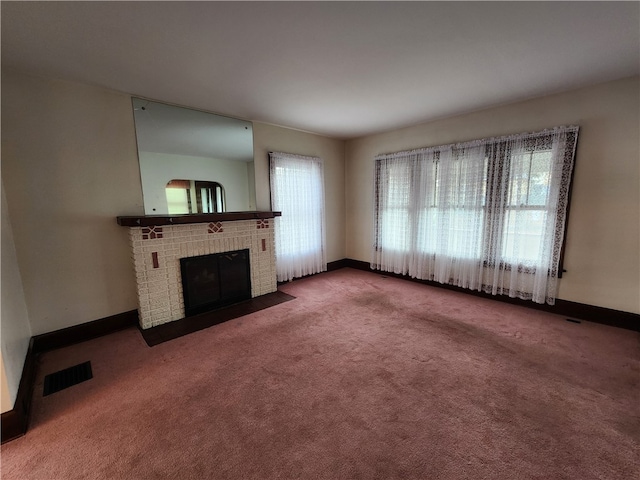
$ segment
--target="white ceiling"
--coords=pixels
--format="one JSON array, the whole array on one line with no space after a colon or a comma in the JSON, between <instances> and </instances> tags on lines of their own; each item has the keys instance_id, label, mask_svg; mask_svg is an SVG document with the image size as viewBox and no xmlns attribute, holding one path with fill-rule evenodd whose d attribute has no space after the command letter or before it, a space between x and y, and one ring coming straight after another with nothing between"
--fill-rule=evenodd
<instances>
[{"instance_id":1,"label":"white ceiling","mask_svg":"<svg viewBox=\"0 0 640 480\"><path fill-rule=\"evenodd\" d=\"M87 2L1 2L2 66L98 85L139 96L243 118L300 129L339 138L350 138L624 77L640 74L640 2Z\"/></svg>"}]
</instances>

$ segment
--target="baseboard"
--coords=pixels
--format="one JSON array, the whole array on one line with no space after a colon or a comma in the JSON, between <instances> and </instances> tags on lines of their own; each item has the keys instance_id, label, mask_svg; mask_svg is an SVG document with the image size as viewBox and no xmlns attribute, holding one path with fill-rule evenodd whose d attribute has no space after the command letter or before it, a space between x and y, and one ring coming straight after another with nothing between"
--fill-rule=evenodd
<instances>
[{"instance_id":1,"label":"baseboard","mask_svg":"<svg viewBox=\"0 0 640 480\"><path fill-rule=\"evenodd\" d=\"M347 258L342 260L346 268L347 267L357 269L365 271L373 271L370 266L369 262L361 261Z\"/></svg>"},{"instance_id":2,"label":"baseboard","mask_svg":"<svg viewBox=\"0 0 640 480\"><path fill-rule=\"evenodd\" d=\"M347 259L336 260L338 261L328 262L327 265L327 270L325 271L332 271L350 266L349 264L349 260Z\"/></svg>"},{"instance_id":3,"label":"baseboard","mask_svg":"<svg viewBox=\"0 0 640 480\"><path fill-rule=\"evenodd\" d=\"M2 424L1 443L20 437L26 433L28 425L32 393L36 375L37 357L40 353L82 342L133 326L138 326L138 314L137 309L105 318L32 337L30 341L19 386L14 409L2 414L0 420ZM485 298L549 312L573 318L612 326L640 332L640 315L611 309L558 299L555 305L544 305L500 295L495 296L450 285L445 285L435 282L416 279L404 275L372 270L368 262L349 259L344 259L327 263L327 272L347 267L389 276Z\"/></svg>"},{"instance_id":4,"label":"baseboard","mask_svg":"<svg viewBox=\"0 0 640 480\"><path fill-rule=\"evenodd\" d=\"M138 324L138 310L132 310L126 312L89 322L65 328L33 337L34 343L34 349L37 354L71 345L112 333Z\"/></svg>"},{"instance_id":5,"label":"baseboard","mask_svg":"<svg viewBox=\"0 0 640 480\"><path fill-rule=\"evenodd\" d=\"M546 305L547 308L539 308L542 310L550 311L550 312L565 316L630 330L640 332L640 315L607 308L574 302L560 299L556 299L556 303L552 306Z\"/></svg>"},{"instance_id":6,"label":"baseboard","mask_svg":"<svg viewBox=\"0 0 640 480\"><path fill-rule=\"evenodd\" d=\"M4 443L24 435L28 427L32 395L36 377L38 355L44 352L78 343L121 330L138 324L138 314L137 310L130 311L97 320L32 337L30 340L16 399L13 409L1 415L1 442Z\"/></svg>"},{"instance_id":7,"label":"baseboard","mask_svg":"<svg viewBox=\"0 0 640 480\"><path fill-rule=\"evenodd\" d=\"M573 318L607 325L625 329L640 332L640 315L632 313L560 299L556 299L555 305L540 304L503 295L492 295L455 286L443 284L436 282L412 278L407 275L398 274L371 269L369 262L350 259L340 261L343 266L407 280L435 287L442 288L489 299L527 307Z\"/></svg>"},{"instance_id":8,"label":"baseboard","mask_svg":"<svg viewBox=\"0 0 640 480\"><path fill-rule=\"evenodd\" d=\"M34 343L32 338L29 343L29 345L25 359L22 376L19 385L14 407L13 409L2 414L0 419L1 425L1 444L24 435L27 431L31 404L31 400L33 388L35 382L37 357L34 351Z\"/></svg>"}]
</instances>

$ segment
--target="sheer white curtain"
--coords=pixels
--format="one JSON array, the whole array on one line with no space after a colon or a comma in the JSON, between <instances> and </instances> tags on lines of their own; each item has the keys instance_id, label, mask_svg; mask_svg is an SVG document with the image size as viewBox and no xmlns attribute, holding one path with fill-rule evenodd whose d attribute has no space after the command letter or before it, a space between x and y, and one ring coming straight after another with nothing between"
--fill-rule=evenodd
<instances>
[{"instance_id":1,"label":"sheer white curtain","mask_svg":"<svg viewBox=\"0 0 640 480\"><path fill-rule=\"evenodd\" d=\"M270 157L270 177L272 210L282 212L282 217L275 217L275 241L277 280L284 281L310 274L326 271L325 231L323 161L319 158L276 152L271 152Z\"/></svg>"},{"instance_id":2,"label":"sheer white curtain","mask_svg":"<svg viewBox=\"0 0 640 480\"><path fill-rule=\"evenodd\" d=\"M578 127L558 127L540 132L487 139L378 156L376 160L373 268L491 293L532 300L538 303L555 303L568 198Z\"/></svg>"}]
</instances>

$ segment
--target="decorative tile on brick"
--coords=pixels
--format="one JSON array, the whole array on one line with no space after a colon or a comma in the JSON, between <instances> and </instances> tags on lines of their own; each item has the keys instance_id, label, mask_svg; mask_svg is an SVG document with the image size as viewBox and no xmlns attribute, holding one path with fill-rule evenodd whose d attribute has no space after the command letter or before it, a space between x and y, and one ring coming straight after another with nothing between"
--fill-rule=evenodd
<instances>
[{"instance_id":1,"label":"decorative tile on brick","mask_svg":"<svg viewBox=\"0 0 640 480\"><path fill-rule=\"evenodd\" d=\"M257 227L258 229L269 228L269 220L265 219L260 219L258 220L257 221Z\"/></svg>"},{"instance_id":2,"label":"decorative tile on brick","mask_svg":"<svg viewBox=\"0 0 640 480\"><path fill-rule=\"evenodd\" d=\"M156 226L152 227L143 227L142 230L142 238L143 240L154 239L159 239L163 238L163 231L162 227Z\"/></svg>"},{"instance_id":3,"label":"decorative tile on brick","mask_svg":"<svg viewBox=\"0 0 640 480\"><path fill-rule=\"evenodd\" d=\"M276 291L277 285L275 267L274 229L269 227L269 222L260 221L257 226L266 230L257 230L255 219L226 222L208 222L199 224L172 225L161 227L130 227L130 236L137 287L140 326L144 329L183 318L185 314L180 271L180 258L205 254L246 249L250 250L251 297L255 297ZM142 239L149 240L153 238L158 239L151 246ZM223 223L228 227L223 231Z\"/></svg>"},{"instance_id":4,"label":"decorative tile on brick","mask_svg":"<svg viewBox=\"0 0 640 480\"><path fill-rule=\"evenodd\" d=\"M208 228L208 233L220 233L224 232L224 230L221 222L217 222L213 223L209 223Z\"/></svg>"}]
</instances>

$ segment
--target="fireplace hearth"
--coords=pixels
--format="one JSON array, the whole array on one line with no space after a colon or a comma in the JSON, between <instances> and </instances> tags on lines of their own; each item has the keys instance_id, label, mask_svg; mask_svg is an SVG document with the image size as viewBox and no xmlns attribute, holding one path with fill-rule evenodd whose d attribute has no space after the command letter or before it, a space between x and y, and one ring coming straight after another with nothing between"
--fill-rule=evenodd
<instances>
[{"instance_id":1,"label":"fireplace hearth","mask_svg":"<svg viewBox=\"0 0 640 480\"><path fill-rule=\"evenodd\" d=\"M250 265L249 249L190 257L180 259L181 272L185 310L185 316L189 317L227 305L251 298Z\"/></svg>"}]
</instances>

